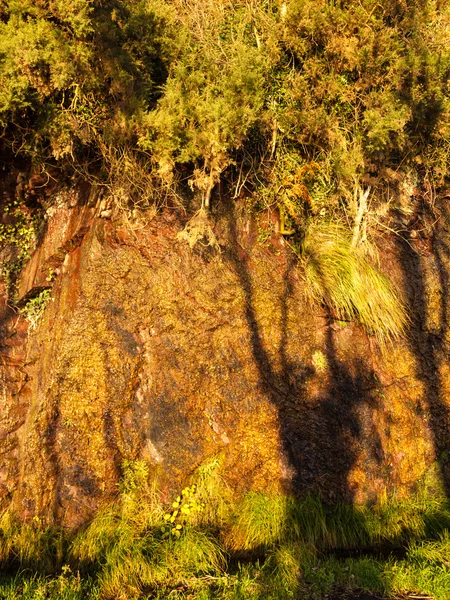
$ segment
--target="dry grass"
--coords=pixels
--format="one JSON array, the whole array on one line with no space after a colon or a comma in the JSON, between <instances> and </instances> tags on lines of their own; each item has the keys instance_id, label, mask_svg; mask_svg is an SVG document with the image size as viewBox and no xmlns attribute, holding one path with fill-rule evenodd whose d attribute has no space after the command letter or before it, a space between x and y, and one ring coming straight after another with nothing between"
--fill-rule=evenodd
<instances>
[{"instance_id":1,"label":"dry grass","mask_svg":"<svg viewBox=\"0 0 450 600\"><path fill-rule=\"evenodd\" d=\"M408 315L398 293L385 275L369 262L360 249L352 246L350 233L343 226L326 222L313 222L307 229L300 251L303 262L308 292L312 300L325 304L332 315L339 319L357 319L369 334L375 335L381 343L400 337L408 320Z\"/></svg>"},{"instance_id":2,"label":"dry grass","mask_svg":"<svg viewBox=\"0 0 450 600\"><path fill-rule=\"evenodd\" d=\"M208 211L202 207L188 222L183 230L178 234L177 238L188 243L191 249L198 245L206 247L210 247L220 253L220 244L212 228Z\"/></svg>"}]
</instances>

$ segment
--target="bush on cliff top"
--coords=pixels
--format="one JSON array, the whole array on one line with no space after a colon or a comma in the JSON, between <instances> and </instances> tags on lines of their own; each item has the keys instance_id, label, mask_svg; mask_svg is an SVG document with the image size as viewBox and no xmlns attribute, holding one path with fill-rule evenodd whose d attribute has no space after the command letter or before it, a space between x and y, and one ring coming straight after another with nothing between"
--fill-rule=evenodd
<instances>
[{"instance_id":1,"label":"bush on cliff top","mask_svg":"<svg viewBox=\"0 0 450 600\"><path fill-rule=\"evenodd\" d=\"M115 161L123 156L142 165L158 179L171 183L179 176L187 177L206 202L219 178L238 171L249 183L258 172L269 181L274 158L285 150L305 161L316 160L337 190L345 195L356 181L375 175L384 167L402 168L409 164L422 165L439 178L446 173L450 128L448 95L450 10L449 0L415 2L390 0L381 4L371 0L355 3L303 0L292 0L278 4L262 1L162 0L116 0L110 2L79 0L75 3L3 0L0 4L0 116L3 142L17 152L25 152L44 161L70 162L75 169L111 178Z\"/></svg>"}]
</instances>

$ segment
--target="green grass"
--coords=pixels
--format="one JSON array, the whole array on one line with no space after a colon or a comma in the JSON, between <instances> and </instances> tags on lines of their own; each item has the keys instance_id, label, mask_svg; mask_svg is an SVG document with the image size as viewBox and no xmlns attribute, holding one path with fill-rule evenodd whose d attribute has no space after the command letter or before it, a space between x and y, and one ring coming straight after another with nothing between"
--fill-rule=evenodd
<instances>
[{"instance_id":1,"label":"green grass","mask_svg":"<svg viewBox=\"0 0 450 600\"><path fill-rule=\"evenodd\" d=\"M204 576L212 577L221 575L225 563L223 550L207 529L196 524L195 513L186 515L183 521L178 516L173 524L168 524L165 515L176 514L162 504L154 488L145 486L146 472L141 472L143 464L139 462L134 470L127 466L119 500L97 515L93 521L76 536L71 546L69 556L73 568L97 572L100 598L133 598L138 596L146 589L153 590L187 585ZM207 486L198 486L199 494L204 495L207 491ZM179 537L171 534L172 525L177 525L181 528L175 531ZM201 484L202 473L197 475Z\"/></svg>"},{"instance_id":2,"label":"green grass","mask_svg":"<svg viewBox=\"0 0 450 600\"><path fill-rule=\"evenodd\" d=\"M355 559L338 560L335 556L326 558L307 571L302 589L313 598L326 598L332 588L336 588L347 591L361 590L389 598L399 598L408 594L428 596L436 600L450 600L450 540L448 532L443 534L439 540L411 544L404 559L391 558L382 560L367 556Z\"/></svg>"},{"instance_id":3,"label":"green grass","mask_svg":"<svg viewBox=\"0 0 450 600\"><path fill-rule=\"evenodd\" d=\"M419 490L416 494L404 499L393 496L389 498L381 497L377 504L371 506L337 503L331 507L326 507L317 497L309 496L299 500L286 496L249 493L236 503L234 520L225 538L232 549L237 550L267 549L280 542L300 542L314 545L318 549L327 551L341 549L371 548L388 544L393 547L402 547L414 540L436 539L443 531L450 529L450 503L443 495L428 495Z\"/></svg>"},{"instance_id":4,"label":"green grass","mask_svg":"<svg viewBox=\"0 0 450 600\"><path fill-rule=\"evenodd\" d=\"M94 581L91 577L85 577L81 578L78 574L74 575L66 566L61 573L55 577L45 577L41 575L21 573L13 577L4 576L0 578L0 600L42 600L46 599L65 600L80 600L88 598L91 600L98 600L99 596L98 589Z\"/></svg>"},{"instance_id":5,"label":"green grass","mask_svg":"<svg viewBox=\"0 0 450 600\"><path fill-rule=\"evenodd\" d=\"M408 317L404 306L400 301L398 293L388 279L374 266L370 263L360 249L352 246L350 233L343 227L335 223L314 221L307 227L300 251L305 271L305 277L310 296L315 301L325 304L334 316L339 319L357 319L369 333L375 335L381 342L398 337L403 330Z\"/></svg>"},{"instance_id":6,"label":"green grass","mask_svg":"<svg viewBox=\"0 0 450 600\"><path fill-rule=\"evenodd\" d=\"M272 496L259 493L248 493L238 504L235 511L236 515L227 538L228 545L234 550L243 550L266 549L272 547L286 536L286 525L289 519L290 498L280 495Z\"/></svg>"},{"instance_id":7,"label":"green grass","mask_svg":"<svg viewBox=\"0 0 450 600\"><path fill-rule=\"evenodd\" d=\"M443 494L424 487L411 498L383 497L373 506L336 505L328 508L316 497L294 498L289 496L251 493L235 499L222 480L220 462L214 461L198 470L192 480L196 482L170 504L163 504L155 487L147 485L148 473L144 463L124 464L124 476L117 501L99 513L88 525L72 537L46 527L38 520L22 525L5 514L0 523L0 562L11 574L0 579L0 600L33 600L52 599L132 600L140 598L210 600L279 600L298 599L325 600L337 590L347 593L363 590L388 598L397 598L408 593L425 594L437 600L450 600L450 503ZM197 510L181 512L183 506L198 506Z\"/></svg>"},{"instance_id":8,"label":"green grass","mask_svg":"<svg viewBox=\"0 0 450 600\"><path fill-rule=\"evenodd\" d=\"M63 557L67 549L68 539L60 529L45 525L37 516L30 523L21 523L6 511L0 518L0 565L19 565L23 568L32 568L46 573L62 566Z\"/></svg>"},{"instance_id":9,"label":"green grass","mask_svg":"<svg viewBox=\"0 0 450 600\"><path fill-rule=\"evenodd\" d=\"M227 572L206 575L200 570L189 578L177 577L179 573L173 573L172 578L151 589L135 591L118 578L116 585L107 588L101 578L72 573L66 566L58 576L48 577L23 573L12 577L3 576L0 580L0 600L80 600L88 598L92 600L150 598L160 600L186 599L195 600L286 600L294 598L305 600L325 600L338 590L344 594L363 591L385 598L402 598L409 594L428 596L436 600L448 600L450 596L449 537L447 533L437 541L416 543L410 546L404 559L391 558L383 560L370 556L342 559L332 555L313 558L311 554L306 564L298 555L300 550L296 545L279 547L268 553L265 560L241 565ZM179 557L185 546L181 545L170 562Z\"/></svg>"}]
</instances>

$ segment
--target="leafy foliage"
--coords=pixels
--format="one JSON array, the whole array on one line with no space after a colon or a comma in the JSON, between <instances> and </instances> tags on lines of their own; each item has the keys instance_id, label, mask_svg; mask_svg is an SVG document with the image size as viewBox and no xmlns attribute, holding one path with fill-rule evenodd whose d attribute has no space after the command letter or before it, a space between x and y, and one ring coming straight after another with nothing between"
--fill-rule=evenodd
<instances>
[{"instance_id":1,"label":"leafy foliage","mask_svg":"<svg viewBox=\"0 0 450 600\"><path fill-rule=\"evenodd\" d=\"M391 311L390 285L375 270L364 264L353 246L333 244L323 231L319 235L324 247L311 250L306 224L328 220L332 225L355 221L355 230L367 225L363 208L355 200L355 190L374 189L372 206L390 201L400 173L415 173L442 186L448 171L450 151L450 105L448 85L450 70L450 0L333 2L326 0L289 0L277 4L260 0L134 0L55 2L3 0L0 10L0 105L1 143L15 152L32 156L35 162L50 162L108 186L119 205L167 202L169 197L182 203L192 190L199 210L181 236L192 246L200 242L218 249L218 243L205 212L219 181L235 182L235 195L252 192L265 205L280 210L282 235L304 234L307 272L313 295L339 314L358 319L381 338L396 336L405 320L402 309ZM376 284L380 310L361 292L367 284ZM321 283L315 266L323 270Z\"/></svg>"},{"instance_id":2,"label":"leafy foliage","mask_svg":"<svg viewBox=\"0 0 450 600\"><path fill-rule=\"evenodd\" d=\"M341 194L355 181L377 173L383 165L422 164L442 177L448 152L450 112L448 96L450 8L448 1L390 2L331 3L326 0L290 0L279 7L262 1L163 0L117 0L107 3L96 0L79 0L75 3L3 0L1 7L0 38L0 120L6 127L4 141L41 158L72 162L76 168L109 172L115 156L147 157L147 170L170 182L184 164L189 168L191 185L202 193L205 205L221 175L233 165L267 174L272 159L285 151L306 161L318 161Z\"/></svg>"},{"instance_id":3,"label":"leafy foliage","mask_svg":"<svg viewBox=\"0 0 450 600\"><path fill-rule=\"evenodd\" d=\"M176 47L169 7L147 1L133 2L80 0L71 4L59 0L50 3L5 1L0 24L0 122L6 128L2 140L16 152L20 150L32 155L38 161L53 159L62 164L70 163L75 169L90 173L108 174L111 167L135 142L133 122L139 113L153 104L158 94L158 87L166 77L166 62Z\"/></svg>"},{"instance_id":4,"label":"leafy foliage","mask_svg":"<svg viewBox=\"0 0 450 600\"><path fill-rule=\"evenodd\" d=\"M39 211L31 211L18 199L8 202L4 206L3 221L0 225L0 251L3 255L0 267L0 275L4 278L10 300L15 300L17 291L16 286L17 278L26 261L30 258L31 253L35 246L40 225L41 216Z\"/></svg>"},{"instance_id":5,"label":"leafy foliage","mask_svg":"<svg viewBox=\"0 0 450 600\"><path fill-rule=\"evenodd\" d=\"M45 288L36 295L28 299L24 306L21 308L21 312L26 319L28 320L30 329L32 330L36 328L40 320L51 297L51 291L49 288Z\"/></svg>"}]
</instances>

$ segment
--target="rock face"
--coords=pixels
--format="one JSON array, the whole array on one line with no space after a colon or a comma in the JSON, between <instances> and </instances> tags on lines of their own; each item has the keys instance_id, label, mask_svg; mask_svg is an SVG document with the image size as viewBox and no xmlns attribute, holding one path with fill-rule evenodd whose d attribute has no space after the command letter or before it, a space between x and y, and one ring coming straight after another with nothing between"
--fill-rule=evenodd
<instances>
[{"instance_id":1,"label":"rock face","mask_svg":"<svg viewBox=\"0 0 450 600\"><path fill-rule=\"evenodd\" d=\"M228 483L237 490L288 490L320 493L326 501L372 501L385 492L409 493L439 457L442 478L448 477L448 464L450 388L447 327L448 259L446 211L441 207L441 220L427 239L385 239L382 261L410 306L411 326L403 341L382 349L355 324L330 321L322 309L307 302L300 268L276 236L261 246L254 221L235 204L227 214L216 215L216 230L223 251L200 247L194 251L176 237L184 224L173 210L136 225L79 194L61 195L48 218L39 246L20 276L19 293L24 302L45 287L52 287L51 298L35 331L27 330L26 320L3 302L0 306L0 372L2 386L0 424L0 508L10 507L24 519L37 515L72 528L80 525L116 494L122 459L145 459L164 493L173 494L199 465L211 457L220 456ZM429 219L418 212L415 219Z\"/></svg>"}]
</instances>

